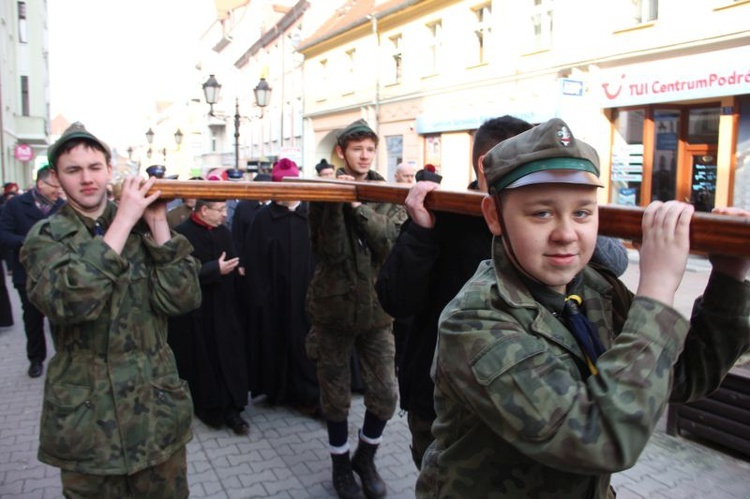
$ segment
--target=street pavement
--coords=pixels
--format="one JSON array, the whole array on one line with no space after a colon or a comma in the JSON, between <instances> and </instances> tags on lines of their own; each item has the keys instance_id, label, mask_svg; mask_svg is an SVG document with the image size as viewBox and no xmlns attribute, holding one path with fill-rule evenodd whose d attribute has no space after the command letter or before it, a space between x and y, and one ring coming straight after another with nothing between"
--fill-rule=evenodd
<instances>
[{"instance_id":1,"label":"street pavement","mask_svg":"<svg viewBox=\"0 0 750 499\"><path fill-rule=\"evenodd\" d=\"M255 399L243 413L252 425L248 436L240 437L227 430L212 430L196 419L193 424L195 437L188 446L188 467L191 498L326 498L335 496L330 480L330 466L325 425L293 410L270 406L261 399ZM17 293L11 286L9 290L13 302L15 326L0 329L0 498L62 498L58 469L39 463L36 457L44 378L30 379L26 373L25 342ZM671 437L664 432L664 417L635 467L612 477L619 499L656 498L661 499L750 498L750 459L690 439L685 436ZM398 413L387 426L376 460L380 472L387 484L389 498L412 498L417 473L410 457L409 436L405 415ZM704 287L709 268L705 260L692 257L677 298L676 308L688 315L693 299ZM355 448L355 436L363 417L362 396L354 395L350 420L350 443ZM631 253L631 264L623 279L633 290L638 282L637 253Z\"/></svg>"}]
</instances>

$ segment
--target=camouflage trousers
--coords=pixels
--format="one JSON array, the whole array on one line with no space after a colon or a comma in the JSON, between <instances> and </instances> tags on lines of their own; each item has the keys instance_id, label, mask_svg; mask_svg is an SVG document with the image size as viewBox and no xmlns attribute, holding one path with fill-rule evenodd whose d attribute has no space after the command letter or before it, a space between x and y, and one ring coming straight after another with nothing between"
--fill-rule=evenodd
<instances>
[{"instance_id":1,"label":"camouflage trousers","mask_svg":"<svg viewBox=\"0 0 750 499\"><path fill-rule=\"evenodd\" d=\"M391 326L364 331L359 331L354 334L347 332L324 330L313 327L306 339L306 350L309 358L316 362L321 395L321 407L326 420L334 422L344 421L348 416L351 403L351 381L350 358L353 347L360 363L361 373L365 387L364 402L367 409L378 418L384 421L391 419L396 410L397 394L395 374L395 346Z\"/></svg>"},{"instance_id":2,"label":"camouflage trousers","mask_svg":"<svg viewBox=\"0 0 750 499\"><path fill-rule=\"evenodd\" d=\"M167 460L152 467L147 468L131 475L94 475L65 470L61 470L61 478L64 497L68 499L81 499L86 498L109 499L183 499L189 496L189 491L187 479L186 448L182 447Z\"/></svg>"},{"instance_id":3,"label":"camouflage trousers","mask_svg":"<svg viewBox=\"0 0 750 499\"><path fill-rule=\"evenodd\" d=\"M410 410L407 415L408 426L412 437L411 450L413 460L418 470L421 469L422 459L426 449L434 439L431 430L433 419L426 419L415 414Z\"/></svg>"}]
</instances>

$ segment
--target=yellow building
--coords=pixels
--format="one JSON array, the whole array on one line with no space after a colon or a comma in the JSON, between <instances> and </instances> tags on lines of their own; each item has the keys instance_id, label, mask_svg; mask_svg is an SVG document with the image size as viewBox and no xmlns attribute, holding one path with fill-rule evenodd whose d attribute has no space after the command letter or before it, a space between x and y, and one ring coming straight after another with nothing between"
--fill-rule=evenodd
<instances>
[{"instance_id":1,"label":"yellow building","mask_svg":"<svg viewBox=\"0 0 750 499\"><path fill-rule=\"evenodd\" d=\"M318 30L296 46L304 57L304 159L310 165L323 158L337 162L334 151L336 132L355 119L365 118L382 138L376 168L390 180L398 162L431 163L439 167L447 188L462 189L472 180L471 153L473 131L486 119L508 113L535 123L557 116L567 120L576 136L594 144L602 159L602 203L645 205L654 198L692 200L701 209L730 204L750 208L750 105L750 1L598 0L364 0L344 2Z\"/></svg>"}]
</instances>

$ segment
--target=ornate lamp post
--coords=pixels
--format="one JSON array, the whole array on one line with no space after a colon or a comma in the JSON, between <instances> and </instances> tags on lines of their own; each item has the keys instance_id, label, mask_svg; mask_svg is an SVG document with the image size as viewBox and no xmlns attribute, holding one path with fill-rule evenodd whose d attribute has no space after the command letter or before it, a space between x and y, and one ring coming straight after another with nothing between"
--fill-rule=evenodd
<instances>
[{"instance_id":1,"label":"ornate lamp post","mask_svg":"<svg viewBox=\"0 0 750 499\"><path fill-rule=\"evenodd\" d=\"M210 105L209 115L218 117L213 110L213 105L218 102L221 88L221 84L216 80L215 75L211 74L208 79L202 86L206 102ZM271 89L265 78L261 78L258 84L254 89L256 105L261 108L261 118L263 114L263 108L269 104ZM235 169L239 169L239 139L240 135L239 128L241 116L239 109L239 100L236 96L235 101L234 128L234 136L235 140L234 145L235 165Z\"/></svg>"},{"instance_id":2,"label":"ornate lamp post","mask_svg":"<svg viewBox=\"0 0 750 499\"><path fill-rule=\"evenodd\" d=\"M151 144L153 143L154 135L155 135L152 129L150 127L145 134L146 136L147 141L149 145L149 148L147 152L147 158L150 159L152 155L152 151Z\"/></svg>"}]
</instances>

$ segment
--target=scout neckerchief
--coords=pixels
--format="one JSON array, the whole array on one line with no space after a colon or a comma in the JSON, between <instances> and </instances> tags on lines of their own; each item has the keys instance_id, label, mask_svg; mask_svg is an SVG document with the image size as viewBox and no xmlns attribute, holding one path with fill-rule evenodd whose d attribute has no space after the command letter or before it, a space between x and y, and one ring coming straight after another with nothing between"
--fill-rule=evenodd
<instances>
[{"instance_id":1,"label":"scout neckerchief","mask_svg":"<svg viewBox=\"0 0 750 499\"><path fill-rule=\"evenodd\" d=\"M586 316L582 308L582 276L579 272L568 285L567 290L569 294L565 295L556 292L539 282L533 280L516 269L517 274L525 284L535 299L559 318L575 338L581 349L590 373L596 375L598 371L595 364L598 358L605 350L593 326Z\"/></svg>"}]
</instances>

